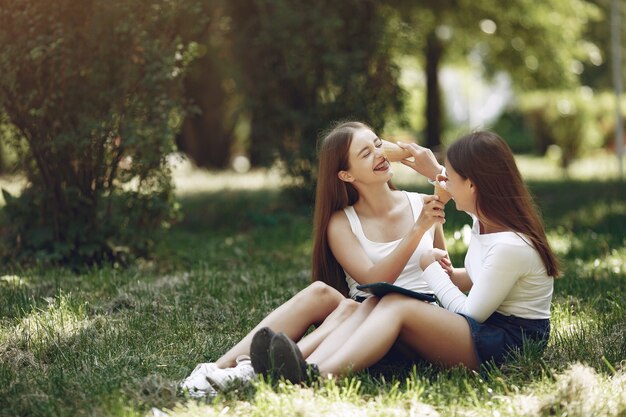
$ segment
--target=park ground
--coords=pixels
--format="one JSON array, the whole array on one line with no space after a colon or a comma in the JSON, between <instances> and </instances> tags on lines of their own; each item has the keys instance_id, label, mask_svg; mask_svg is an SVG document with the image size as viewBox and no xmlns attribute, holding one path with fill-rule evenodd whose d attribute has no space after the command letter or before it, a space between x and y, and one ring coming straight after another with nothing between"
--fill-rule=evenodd
<instances>
[{"instance_id":1,"label":"park ground","mask_svg":"<svg viewBox=\"0 0 626 417\"><path fill-rule=\"evenodd\" d=\"M124 268L114 265L76 273L57 267L3 268L0 273L0 416L146 416L158 409L173 416L209 415L240 416L353 416L459 416L625 416L626 406L626 185L616 179L613 158L602 155L575 162L565 180L560 170L543 158L519 157L520 166L543 214L550 241L564 264L564 277L556 281L553 303L553 330L546 352L528 350L500 369L487 369L481 375L461 369L443 370L430 366L401 366L390 362L345 379L324 381L313 387L296 387L283 383L273 386L262 381L248 387L237 387L212 401L197 401L177 395L175 386L200 362L215 360L270 311L309 283L312 207L292 203L280 193L281 176L274 171L239 174L201 172L184 166L176 170L177 189L183 218L158 245L158 257ZM455 265L461 265L466 248L465 233L469 217L454 210L453 203L447 207L446 239ZM430 193L429 185L398 168L397 182L402 188ZM20 188L14 179L3 179L2 186Z\"/></svg>"}]
</instances>

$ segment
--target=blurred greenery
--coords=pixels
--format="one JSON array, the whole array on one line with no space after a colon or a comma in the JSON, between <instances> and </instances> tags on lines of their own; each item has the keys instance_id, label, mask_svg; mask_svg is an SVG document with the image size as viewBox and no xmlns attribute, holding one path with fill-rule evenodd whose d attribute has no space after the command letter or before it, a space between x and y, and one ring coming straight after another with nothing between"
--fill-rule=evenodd
<instances>
[{"instance_id":1,"label":"blurred greenery","mask_svg":"<svg viewBox=\"0 0 626 417\"><path fill-rule=\"evenodd\" d=\"M239 72L238 84L248 111L249 129L249 152L253 164L273 164L278 157L306 200L311 201L313 196L317 139L329 126L331 121L350 119L363 120L377 130L383 127L387 116L401 110L402 93L397 84L398 68L392 59L389 29L386 24L388 13L374 0L328 1L280 0L256 2L252 8L249 1L231 0L226 9L232 18L233 52Z\"/></svg>"},{"instance_id":2,"label":"blurred greenery","mask_svg":"<svg viewBox=\"0 0 626 417\"><path fill-rule=\"evenodd\" d=\"M223 170L235 165L244 172L248 167L279 168L290 187L286 197L309 204L313 198L317 141L335 120L360 119L387 136L418 141L437 150L443 138L473 128L447 118L440 77L443 69L453 69L485 84L505 73L513 96L500 118L487 124L506 137L517 152L557 155L564 169L593 149L614 146L615 112L607 74L609 0L549 0L539 3L523 1L503 5L495 0L453 1L360 0L307 2L303 0L215 0L85 1L76 6L72 1L0 0L0 41L7 45L0 53L0 171L28 177L30 190L21 196L5 194L9 204L0 216L0 250L8 260L23 262L56 262L78 265L153 256L161 233L178 219L167 160L175 149L189 156L197 166ZM454 105L482 106L476 99L460 95Z\"/></svg>"},{"instance_id":3,"label":"blurred greenery","mask_svg":"<svg viewBox=\"0 0 626 417\"><path fill-rule=\"evenodd\" d=\"M601 19L600 10L589 2L576 0L553 0L536 3L523 1L507 3L507 7L503 7L501 2L489 0L473 1L415 1L393 0L391 4L398 12L392 21L398 35L397 44L401 55L419 55L424 69L426 97L425 116L426 123L424 145L435 150L441 145L442 127L445 123L440 90L439 74L443 65L448 64L475 69L482 77L489 78L500 72L509 73L515 90L526 91L541 88L570 88L578 85L578 74L573 69L573 64L589 60L582 49L587 42L582 35L588 21Z\"/></svg>"},{"instance_id":4,"label":"blurred greenery","mask_svg":"<svg viewBox=\"0 0 626 417\"><path fill-rule=\"evenodd\" d=\"M185 110L178 73L183 72L190 53L186 45L180 42L176 22L177 6L155 1L148 3L143 1L75 2L62 0L54 1L0 2L0 42L6 45L0 54L0 106L3 111L1 122L3 146L9 145L16 151L21 172L28 180L28 187L17 197L3 190L6 206L2 213L0 256L1 261L60 263L77 267L112 260L120 262L150 253L155 242L154 232L161 231L176 218L171 179L163 157L172 151L177 121Z\"/></svg>"}]
</instances>

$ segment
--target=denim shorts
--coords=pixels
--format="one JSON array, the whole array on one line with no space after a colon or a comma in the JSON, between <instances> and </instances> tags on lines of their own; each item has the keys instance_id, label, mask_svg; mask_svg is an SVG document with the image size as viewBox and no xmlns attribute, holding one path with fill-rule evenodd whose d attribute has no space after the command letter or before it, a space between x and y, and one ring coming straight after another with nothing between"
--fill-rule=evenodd
<instances>
[{"instance_id":1,"label":"denim shorts","mask_svg":"<svg viewBox=\"0 0 626 417\"><path fill-rule=\"evenodd\" d=\"M503 363L511 352L517 350L521 351L525 341L531 341L537 344L541 349L545 349L549 338L550 330L550 319L529 319L512 316L506 316L495 311L488 319L480 323L470 317L460 314L468 321L477 356L480 364L490 361L494 361L498 365Z\"/></svg>"}]
</instances>

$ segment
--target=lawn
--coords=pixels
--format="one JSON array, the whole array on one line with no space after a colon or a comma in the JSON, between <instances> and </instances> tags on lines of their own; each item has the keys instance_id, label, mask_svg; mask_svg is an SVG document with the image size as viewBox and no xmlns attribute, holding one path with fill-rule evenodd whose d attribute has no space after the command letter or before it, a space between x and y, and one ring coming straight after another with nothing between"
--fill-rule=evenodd
<instances>
[{"instance_id":1,"label":"lawn","mask_svg":"<svg viewBox=\"0 0 626 417\"><path fill-rule=\"evenodd\" d=\"M110 266L77 275L59 268L3 269L0 273L0 416L146 416L155 407L173 416L202 415L251 416L378 415L609 416L626 416L626 187L623 182L590 177L559 180L553 175L532 176L537 161L520 161L542 211L551 242L564 264L564 277L556 282L553 304L553 329L548 348L543 354L529 349L508 365L479 374L459 369L443 370L430 366L403 366L389 362L349 378L325 381L311 388L260 383L230 391L212 402L191 400L176 395L176 385L199 362L215 360L266 314L310 282L311 207L294 204L283 197L275 185L279 177L254 174L242 177L185 173L179 184L183 221L172 229L167 240L160 243L158 258L123 269ZM446 235L454 263L460 266L467 246L463 238L468 216L455 211L452 203L447 209ZM427 185L400 174L398 182L407 189L429 192Z\"/></svg>"}]
</instances>

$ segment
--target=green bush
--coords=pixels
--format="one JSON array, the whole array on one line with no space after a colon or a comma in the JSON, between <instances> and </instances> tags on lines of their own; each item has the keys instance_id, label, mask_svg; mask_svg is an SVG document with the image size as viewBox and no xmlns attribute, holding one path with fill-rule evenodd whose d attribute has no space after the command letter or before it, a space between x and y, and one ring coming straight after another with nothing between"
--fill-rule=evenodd
<instances>
[{"instance_id":1,"label":"green bush","mask_svg":"<svg viewBox=\"0 0 626 417\"><path fill-rule=\"evenodd\" d=\"M616 103L615 94L612 92L604 92L596 95L594 101L593 107L594 111L594 119L601 136L602 145L606 147L611 147L615 146L616 112ZM626 96L623 96L621 102L622 119L626 119Z\"/></svg>"},{"instance_id":2,"label":"green bush","mask_svg":"<svg viewBox=\"0 0 626 417\"><path fill-rule=\"evenodd\" d=\"M536 147L533 141L533 134L524 118L524 115L517 109L507 109L493 124L490 128L503 137L507 142L515 154L528 154L536 152Z\"/></svg>"},{"instance_id":3,"label":"green bush","mask_svg":"<svg viewBox=\"0 0 626 417\"><path fill-rule=\"evenodd\" d=\"M173 138L184 108L180 93L180 76L190 59L188 48L179 39L178 16L185 3L148 0L73 1L69 0L0 0L0 108L14 127L14 133L2 139L14 145L26 143L20 157L30 185L19 197L4 196L7 202L3 215L1 257L21 261L48 261L78 265L147 254L154 242L156 233L177 218L169 172L163 157L173 149Z\"/></svg>"},{"instance_id":4,"label":"green bush","mask_svg":"<svg viewBox=\"0 0 626 417\"><path fill-rule=\"evenodd\" d=\"M596 102L593 92L589 89L584 88L573 91L540 91L524 94L520 100L520 108L532 130L539 150L544 153L550 145L557 145L561 150L561 166L567 168L571 162L585 150L602 146L602 136L600 128L597 122L597 113Z\"/></svg>"}]
</instances>

